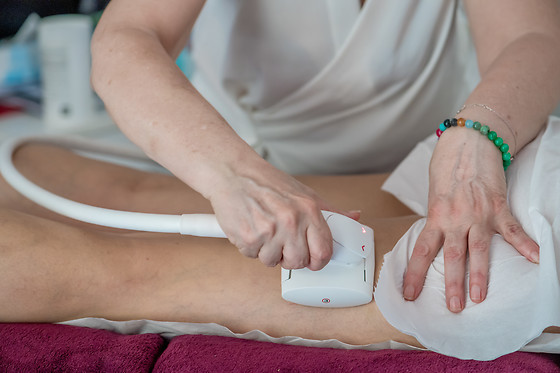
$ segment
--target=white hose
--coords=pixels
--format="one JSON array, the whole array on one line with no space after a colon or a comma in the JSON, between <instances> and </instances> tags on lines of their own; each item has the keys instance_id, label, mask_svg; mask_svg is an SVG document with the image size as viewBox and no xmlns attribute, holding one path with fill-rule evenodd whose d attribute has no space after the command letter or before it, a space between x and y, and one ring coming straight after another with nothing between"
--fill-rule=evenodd
<instances>
[{"instance_id":1,"label":"white hose","mask_svg":"<svg viewBox=\"0 0 560 373\"><path fill-rule=\"evenodd\" d=\"M219 225L215 216L211 214L193 214L173 215L132 212L107 209L93 206L66 199L48 191L36 185L20 174L13 164L12 157L17 148L28 143L38 143L54 145L70 149L87 151L138 160L146 160L146 156L129 148L112 146L78 138L27 136L8 140L0 146L0 171L5 180L16 190L32 201L50 210L73 219L102 226L131 230L170 233L207 237L226 237Z\"/></svg>"}]
</instances>

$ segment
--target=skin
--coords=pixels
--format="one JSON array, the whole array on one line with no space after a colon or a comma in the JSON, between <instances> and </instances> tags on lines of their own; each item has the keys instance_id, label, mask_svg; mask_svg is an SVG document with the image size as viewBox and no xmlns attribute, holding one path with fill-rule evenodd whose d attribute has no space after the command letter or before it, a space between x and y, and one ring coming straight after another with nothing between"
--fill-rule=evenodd
<instances>
[{"instance_id":1,"label":"skin","mask_svg":"<svg viewBox=\"0 0 560 373\"><path fill-rule=\"evenodd\" d=\"M123 132L149 155L209 201L230 241L249 257L257 257L268 266L279 264L286 268L323 268L332 253L330 233L320 214L321 209L334 210L358 219L359 213L335 209L333 201L319 196L317 192L297 179L279 171L263 160L237 136L225 121L198 93L174 64L175 58L185 43L204 1L160 0L113 0L105 11L92 40L92 83ZM505 180L498 153L491 143L471 131L455 129L443 133L431 162L428 222L417 243L404 280L404 298L413 301L420 294L428 266L440 249L444 250L447 305L452 312L460 312L465 304L464 282L467 252L471 257L470 295L475 303L486 298L489 242L493 233L498 232L522 254L532 260L538 260L538 247L526 234L511 214L505 197ZM492 112L476 107L467 108L460 116L486 123L510 144L516 143L516 153L535 136L560 98L560 13L557 0L541 0L535 3L522 0L464 0L476 45L481 81L465 103L485 103L506 118L512 130Z\"/></svg>"}]
</instances>

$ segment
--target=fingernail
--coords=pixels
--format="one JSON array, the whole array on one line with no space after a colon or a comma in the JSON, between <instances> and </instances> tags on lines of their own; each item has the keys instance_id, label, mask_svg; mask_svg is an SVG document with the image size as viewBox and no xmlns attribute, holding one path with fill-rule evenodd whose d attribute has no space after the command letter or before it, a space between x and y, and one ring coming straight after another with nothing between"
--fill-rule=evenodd
<instances>
[{"instance_id":1,"label":"fingernail","mask_svg":"<svg viewBox=\"0 0 560 373\"><path fill-rule=\"evenodd\" d=\"M350 210L350 213L360 213L363 211L359 210Z\"/></svg>"},{"instance_id":2,"label":"fingernail","mask_svg":"<svg viewBox=\"0 0 560 373\"><path fill-rule=\"evenodd\" d=\"M533 252L531 255L531 261L534 263L539 264L540 256L539 258L539 253L537 252Z\"/></svg>"},{"instance_id":3,"label":"fingernail","mask_svg":"<svg viewBox=\"0 0 560 373\"><path fill-rule=\"evenodd\" d=\"M403 295L406 300L414 300L414 296L415 290L413 286L411 285L409 285L405 287Z\"/></svg>"},{"instance_id":4,"label":"fingernail","mask_svg":"<svg viewBox=\"0 0 560 373\"><path fill-rule=\"evenodd\" d=\"M450 310L453 312L460 312L461 310L461 302L458 296L453 296L450 301Z\"/></svg>"},{"instance_id":5,"label":"fingernail","mask_svg":"<svg viewBox=\"0 0 560 373\"><path fill-rule=\"evenodd\" d=\"M474 285L473 287L472 285L470 296L472 301L477 303L482 301L482 293L481 289L478 285Z\"/></svg>"}]
</instances>

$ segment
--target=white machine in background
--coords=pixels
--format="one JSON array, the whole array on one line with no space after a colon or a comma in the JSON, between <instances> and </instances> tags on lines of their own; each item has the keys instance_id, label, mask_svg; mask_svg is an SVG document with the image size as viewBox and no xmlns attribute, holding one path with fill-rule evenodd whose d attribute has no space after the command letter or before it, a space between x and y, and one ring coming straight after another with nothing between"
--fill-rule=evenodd
<instances>
[{"instance_id":1,"label":"white machine in background","mask_svg":"<svg viewBox=\"0 0 560 373\"><path fill-rule=\"evenodd\" d=\"M124 148L95 143L90 140L64 137L28 137L17 138L4 142L0 148L0 171L7 182L24 196L38 204L59 214L78 220L98 225L131 230L171 233L207 237L226 238L213 214L194 214L172 215L131 212L107 209L84 204L66 199L43 189L22 176L12 163L12 155L18 147L28 143L38 143L54 145L66 148L138 160L146 159L145 155L136 151ZM282 297L288 301L308 306L325 307L351 307L371 302L373 294L373 276L375 265L373 230L348 217L333 212L323 211L323 215L331 231L333 239L333 255L330 261L322 270L314 271L305 268L294 270L282 269Z\"/></svg>"}]
</instances>

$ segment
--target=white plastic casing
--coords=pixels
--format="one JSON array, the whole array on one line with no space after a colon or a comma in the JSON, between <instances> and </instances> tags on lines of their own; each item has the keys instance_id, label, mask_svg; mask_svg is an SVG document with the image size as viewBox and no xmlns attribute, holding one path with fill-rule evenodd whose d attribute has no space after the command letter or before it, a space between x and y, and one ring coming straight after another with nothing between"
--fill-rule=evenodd
<instances>
[{"instance_id":1,"label":"white plastic casing","mask_svg":"<svg viewBox=\"0 0 560 373\"><path fill-rule=\"evenodd\" d=\"M322 269L318 271L312 271L306 268L294 270L282 269L282 296L285 300L302 305L320 307L349 307L367 304L373 300L373 274L375 265L374 244L374 234L372 229L352 219L336 213L324 211L323 214L333 237L333 256L328 264Z\"/></svg>"}]
</instances>

